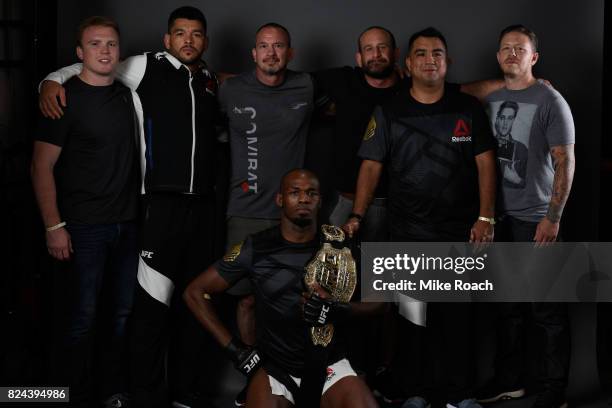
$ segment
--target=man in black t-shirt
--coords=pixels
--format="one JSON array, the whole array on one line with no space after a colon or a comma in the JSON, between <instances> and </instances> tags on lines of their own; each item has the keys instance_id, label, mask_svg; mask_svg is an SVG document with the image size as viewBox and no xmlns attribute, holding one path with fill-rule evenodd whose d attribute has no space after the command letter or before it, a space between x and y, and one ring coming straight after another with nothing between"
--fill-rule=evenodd
<instances>
[{"instance_id":1,"label":"man in black t-shirt","mask_svg":"<svg viewBox=\"0 0 612 408\"><path fill-rule=\"evenodd\" d=\"M358 240L363 241L387 241L389 237L389 226L387 212L388 183L386 172L382 174L367 211L362 214L352 213L359 170L362 160L357 153L375 107L386 103L411 86L410 78L401 79L396 64L399 54L394 35L385 27L372 26L365 29L358 37L355 59L357 66L326 69L313 74L319 104L325 104L333 120L333 136L331 144L333 192L330 199L326 201L325 212L331 224L342 225L350 218L360 223ZM404 319L396 319L397 309L391 308L384 320L384 328L370 330L370 339L361 333L362 345L359 340L351 342L351 360L357 367L371 374L375 366L377 372L373 384L386 401L400 397L393 383L391 366L394 355L397 325L404 325ZM465 84L447 84L449 91L456 92L460 90L480 98L504 85L502 80L486 80ZM375 360L380 357L369 352L369 344L377 341L377 334L385 344L380 348L385 351L380 362ZM405 305L400 305L399 309L404 316ZM317 152L317 161L322 153Z\"/></svg>"},{"instance_id":2,"label":"man in black t-shirt","mask_svg":"<svg viewBox=\"0 0 612 408\"><path fill-rule=\"evenodd\" d=\"M491 241L493 237L495 178L494 148L495 144L485 113L476 99L460 92L448 92L445 82L447 63L446 40L437 30L430 28L413 35L410 40L406 63L412 78L412 86L384 106L376 109L365 133L359 154L362 159L356 197L352 212L358 215L364 214L376 188L384 162L389 174L389 211L391 239L395 241ZM435 392L436 397L442 397L449 407L471 408L480 406L471 399L469 339L469 304L429 305L427 322L429 334L436 333L429 345L438 344L441 350L432 350L431 361L436 356L442 356L448 386ZM343 227L352 235L359 229L359 219L351 218ZM426 395L427 390L423 389L419 394Z\"/></svg>"},{"instance_id":3,"label":"man in black t-shirt","mask_svg":"<svg viewBox=\"0 0 612 408\"><path fill-rule=\"evenodd\" d=\"M206 398L199 393L203 365L210 361L206 342L196 322L180 300L180 294L191 279L213 260L214 248L223 219L215 216L216 206L226 187L222 179L223 165L216 166L218 149L215 126L218 119L216 77L201 58L208 47L207 20L199 9L183 5L170 13L164 40L165 51L132 56L119 64L116 71L117 78L134 92L135 111L140 123L140 163L143 174L141 189L143 204L139 262L134 307L130 325L131 363L131 404L146 407L167 407L167 393L176 405L191 406L207 403ZM61 88L59 84L72 75L79 66L70 66L50 75L42 83L40 105L46 117L60 117L62 111L56 100ZM193 350L200 350L198 355L193 355Z\"/></svg>"},{"instance_id":4,"label":"man in black t-shirt","mask_svg":"<svg viewBox=\"0 0 612 408\"><path fill-rule=\"evenodd\" d=\"M318 104L326 106L326 113L333 118L333 138L332 142L333 172L332 185L335 191L334 197L326 203L333 208L328 209L329 222L336 225L342 225L350 216L355 194L361 159L358 155L361 140L376 106L385 104L403 89L408 89L412 83L410 78L401 79L396 63L399 57L399 52L394 35L386 28L379 26L372 26L367 28L359 35L357 43L358 47L355 55L356 67L343 67L327 69L313 73ZM374 198L364 216L359 231L361 241L384 241L388 239L388 229L385 205L388 193L386 179L383 174L375 192ZM503 80L484 80L465 84L447 84L449 90L454 92L460 90L478 98L483 98L491 92L503 86Z\"/></svg>"},{"instance_id":5,"label":"man in black t-shirt","mask_svg":"<svg viewBox=\"0 0 612 408\"><path fill-rule=\"evenodd\" d=\"M365 132L359 154L362 159L353 213L363 216L378 184L384 162L389 168L389 192L392 199L389 205L391 236L394 240L463 241L491 240L492 226L488 219L493 217L495 168L493 158L494 141L484 111L476 99L459 92L448 92L445 82L446 68L446 45L438 31L424 29L425 35L413 36L406 62L412 78L412 86L400 93L384 106L376 109ZM360 227L358 219L352 217L345 226L350 233L356 233Z\"/></svg>"},{"instance_id":6,"label":"man in black t-shirt","mask_svg":"<svg viewBox=\"0 0 612 408\"><path fill-rule=\"evenodd\" d=\"M131 311L136 280L138 260L135 219L137 215L138 189L139 181L136 160L136 127L130 90L114 80L114 71L119 59L119 34L117 24L103 17L92 17L81 23L76 54L83 62L81 73L66 83L66 95L70 105L61 119L55 121L44 119L36 137L32 165L33 185L46 229L46 240L50 255L61 261L70 261L66 287L68 326L63 336L62 349L67 355L60 362L62 372L53 380L59 385L69 385L72 406L93 407L90 390L93 335L98 305L102 296L110 308L109 328L100 333L109 339L100 340L104 353L96 370L98 383L97 393L115 405L125 399L120 393L127 391L126 378L127 368L124 363L126 321Z\"/></svg>"},{"instance_id":7,"label":"man in black t-shirt","mask_svg":"<svg viewBox=\"0 0 612 408\"><path fill-rule=\"evenodd\" d=\"M333 166L333 177L332 184L335 191L328 204L333 207L328 209L330 224L341 225L349 218L352 207L359 168L361 160L357 155L361 139L375 106L383 104L399 91L401 81L395 69L399 53L393 34L384 27L373 26L363 30L358 39L358 49L355 55L357 67L348 67L334 68L315 72L313 76L315 80L316 94L323 96L318 100L328 101L328 110L334 117L332 146ZM387 231L385 201L386 197L386 187L383 182L376 191L376 198L364 216L363 225L360 235L361 241L387 241Z\"/></svg>"},{"instance_id":8,"label":"man in black t-shirt","mask_svg":"<svg viewBox=\"0 0 612 408\"><path fill-rule=\"evenodd\" d=\"M275 201L282 211L280 225L249 236L245 241L233 247L224 257L195 279L187 288L184 297L189 307L200 322L225 348L239 370L250 378L246 404L251 407L287 407L299 400L296 395L305 372L307 342L311 342L308 331L314 321L339 323L344 320L372 309L372 305L331 302L321 292L327 313L323 311L320 297L303 298L304 267L320 247L317 232L317 216L320 204L319 183L313 173L298 169L289 172L283 178ZM232 284L245 277L250 279L256 301L256 342L254 348L248 347L232 336L218 318L210 301L212 295L226 291ZM340 349L331 350L321 402L327 406L374 407L376 403L363 381L357 377ZM308 314L302 316L302 301L304 310L315 311L316 319L308 320Z\"/></svg>"}]
</instances>

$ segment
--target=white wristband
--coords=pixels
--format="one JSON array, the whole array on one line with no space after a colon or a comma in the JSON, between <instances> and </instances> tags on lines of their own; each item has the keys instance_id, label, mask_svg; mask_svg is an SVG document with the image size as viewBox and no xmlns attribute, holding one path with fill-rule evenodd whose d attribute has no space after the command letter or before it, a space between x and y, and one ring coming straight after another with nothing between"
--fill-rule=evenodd
<instances>
[{"instance_id":1,"label":"white wristband","mask_svg":"<svg viewBox=\"0 0 612 408\"><path fill-rule=\"evenodd\" d=\"M66 224L66 222L61 222L57 224L49 227L46 227L46 231L49 232L59 229L65 226Z\"/></svg>"},{"instance_id":2,"label":"white wristband","mask_svg":"<svg viewBox=\"0 0 612 408\"><path fill-rule=\"evenodd\" d=\"M482 216L480 216L479 215L478 220L482 221L487 222L492 225L496 225L495 218L490 218Z\"/></svg>"}]
</instances>

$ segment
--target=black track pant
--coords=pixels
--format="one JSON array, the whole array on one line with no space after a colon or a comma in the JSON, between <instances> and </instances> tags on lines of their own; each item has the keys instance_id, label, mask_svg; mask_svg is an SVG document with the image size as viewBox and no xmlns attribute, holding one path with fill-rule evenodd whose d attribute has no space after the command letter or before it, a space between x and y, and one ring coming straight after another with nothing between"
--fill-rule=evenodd
<instances>
[{"instance_id":1,"label":"black track pant","mask_svg":"<svg viewBox=\"0 0 612 408\"><path fill-rule=\"evenodd\" d=\"M138 274L138 279L131 325L131 390L137 405L149 407L166 406L168 400L166 384L170 387L171 399L197 390L199 373L205 365L204 355L211 349L203 345L209 341L207 335L182 301L182 294L187 284L212 263L214 239L214 199L207 197L173 194L149 194L144 200L142 240Z\"/></svg>"}]
</instances>

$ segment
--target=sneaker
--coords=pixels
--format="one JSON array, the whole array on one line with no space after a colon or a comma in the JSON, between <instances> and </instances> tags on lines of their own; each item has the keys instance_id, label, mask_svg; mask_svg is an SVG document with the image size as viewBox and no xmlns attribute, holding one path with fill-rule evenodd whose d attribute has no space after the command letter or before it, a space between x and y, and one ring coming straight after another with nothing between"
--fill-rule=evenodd
<instances>
[{"instance_id":1,"label":"sneaker","mask_svg":"<svg viewBox=\"0 0 612 408\"><path fill-rule=\"evenodd\" d=\"M407 399L401 406L401 408L430 408L430 404L423 398L419 396L415 396Z\"/></svg>"},{"instance_id":2,"label":"sneaker","mask_svg":"<svg viewBox=\"0 0 612 408\"><path fill-rule=\"evenodd\" d=\"M104 408L124 408L128 407L128 398L126 394L122 393L116 393L118 394L114 394L103 401L102 406Z\"/></svg>"},{"instance_id":3,"label":"sneaker","mask_svg":"<svg viewBox=\"0 0 612 408\"><path fill-rule=\"evenodd\" d=\"M506 387L499 384L495 382L491 382L483 387L483 388L476 393L476 398L479 403L491 403L499 401L509 400L521 398L525 395L525 389L521 387Z\"/></svg>"},{"instance_id":4,"label":"sneaker","mask_svg":"<svg viewBox=\"0 0 612 408\"><path fill-rule=\"evenodd\" d=\"M535 402L532 406L532 408L567 408L568 406L564 393L559 391L550 389L547 389L540 393L539 393Z\"/></svg>"},{"instance_id":5,"label":"sneaker","mask_svg":"<svg viewBox=\"0 0 612 408\"><path fill-rule=\"evenodd\" d=\"M236 396L234 403L236 407L244 407L246 404L247 395L248 383Z\"/></svg>"},{"instance_id":6,"label":"sneaker","mask_svg":"<svg viewBox=\"0 0 612 408\"><path fill-rule=\"evenodd\" d=\"M482 407L476 400L476 399L471 398L473 399L465 399L461 401L457 402L449 402L446 404L446 408L482 408Z\"/></svg>"}]
</instances>

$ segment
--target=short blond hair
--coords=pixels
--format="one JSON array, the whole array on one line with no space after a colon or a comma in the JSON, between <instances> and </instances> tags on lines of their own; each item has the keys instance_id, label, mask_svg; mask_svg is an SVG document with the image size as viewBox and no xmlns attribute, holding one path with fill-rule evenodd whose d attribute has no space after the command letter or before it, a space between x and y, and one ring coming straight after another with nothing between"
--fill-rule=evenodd
<instances>
[{"instance_id":1,"label":"short blond hair","mask_svg":"<svg viewBox=\"0 0 612 408\"><path fill-rule=\"evenodd\" d=\"M79 25L77 30L77 34L76 38L77 46L82 46L82 40L83 32L88 28L94 26L110 27L115 30L118 36L120 36L120 32L118 24L113 20L107 17L103 16L92 16L83 20Z\"/></svg>"}]
</instances>

